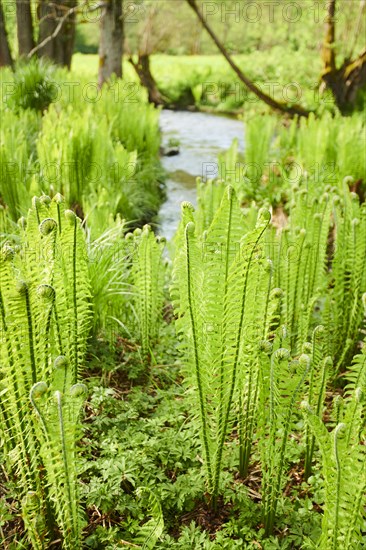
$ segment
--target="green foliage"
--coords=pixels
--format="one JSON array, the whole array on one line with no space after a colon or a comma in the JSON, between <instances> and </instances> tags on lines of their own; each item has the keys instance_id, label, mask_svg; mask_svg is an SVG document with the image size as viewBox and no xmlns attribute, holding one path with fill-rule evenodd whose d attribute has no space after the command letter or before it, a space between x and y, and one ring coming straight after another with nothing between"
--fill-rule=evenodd
<instances>
[{"instance_id":1,"label":"green foliage","mask_svg":"<svg viewBox=\"0 0 366 550\"><path fill-rule=\"evenodd\" d=\"M209 228L219 207L225 192L226 184L222 181L218 180L203 182L198 177L197 182L197 209L196 220L197 230L200 234Z\"/></svg>"},{"instance_id":2,"label":"green foliage","mask_svg":"<svg viewBox=\"0 0 366 550\"><path fill-rule=\"evenodd\" d=\"M310 405L314 410L315 414L320 418L322 417L326 389L327 383L332 365L332 358L324 356L325 340L326 330L320 325L313 330L311 346L311 369L310 373L307 398ZM315 442L315 438L306 431L305 468L305 478L308 479L311 473L312 464Z\"/></svg>"},{"instance_id":3,"label":"green foliage","mask_svg":"<svg viewBox=\"0 0 366 550\"><path fill-rule=\"evenodd\" d=\"M313 312L315 302L326 290L327 241L329 232L331 208L332 202L327 194L323 195L319 201L305 190L301 190L297 194L292 206L289 222L278 234L272 233L268 239L269 243L268 248L269 253L274 262L275 285L283 290L284 296L282 303L281 321L288 328L291 348L296 355L303 342L307 340L314 323Z\"/></svg>"},{"instance_id":4,"label":"green foliage","mask_svg":"<svg viewBox=\"0 0 366 550\"><path fill-rule=\"evenodd\" d=\"M176 238L172 294L180 345L174 337L170 304L165 302L164 285L171 275L162 240L147 226L135 230L156 213L163 196L159 163L158 111L127 94L117 98L118 81L110 83L92 105L77 91L74 98L49 106L19 104L16 94L0 107L3 123L0 135L0 206L1 278L0 453L4 466L0 473L0 543L44 550L59 540L65 549L81 548L85 507L89 520L83 545L88 548L258 548L360 548L364 547L365 411L366 371L363 316L366 292L366 211L363 203L365 127L362 117L328 117L281 123L263 115L249 118L244 156L235 142L219 159L219 179L197 184L198 211L185 202ZM240 97L228 97L232 80L226 76L209 99L204 96L199 69L188 80L170 88L171 98L189 90L197 104L235 108L244 104ZM80 414L86 390L79 380L84 367L92 388L80 457ZM40 195L26 216L30 196L52 191L58 185L67 197ZM157 57L151 63L166 91L177 73L162 78ZM331 421L326 407L337 383L339 392ZM266 62L267 78L280 76L271 54ZM306 399L305 423L297 412L299 400ZM94 340L86 353L94 309ZM23 80L40 86L30 69ZM50 77L39 91L48 98ZM273 212L271 225L268 212L259 208L263 204ZM17 516L21 516L26 530L24 537ZM67 207L73 205L82 222Z\"/></svg>"},{"instance_id":5,"label":"green foliage","mask_svg":"<svg viewBox=\"0 0 366 550\"><path fill-rule=\"evenodd\" d=\"M67 523L75 520L74 511L65 516L65 511L73 498L73 507L77 506L75 463L75 419L78 414L64 395L69 391L76 396L77 388L70 390L84 364L87 340L91 321L90 294L84 234L74 212L66 210L62 197L58 195L52 200L45 196L35 197L27 218L19 221L19 244L7 243L2 249L0 266L1 278L0 308L1 312L1 422L1 438L5 443L8 454L7 466L8 473L21 479L16 496L23 502L22 511L29 538L35 548L45 548L55 535L57 525L61 528L66 547L74 548L81 531ZM29 399L31 392L33 405L48 383L57 394L57 407L43 409L43 404L38 410L45 433L41 437L36 418L31 409ZM66 489L74 493L66 501L58 494ZM56 410L58 415L57 429L55 421ZM47 481L43 478L45 469L47 474ZM73 462L72 468L67 463Z\"/></svg>"},{"instance_id":6,"label":"green foliage","mask_svg":"<svg viewBox=\"0 0 366 550\"><path fill-rule=\"evenodd\" d=\"M246 140L245 155L245 170L244 181L246 196L250 199L258 199L258 193L259 183L264 173L265 166L269 159L269 151L273 135L275 120L271 117L255 117L247 121L245 136Z\"/></svg>"},{"instance_id":7,"label":"green foliage","mask_svg":"<svg viewBox=\"0 0 366 550\"><path fill-rule=\"evenodd\" d=\"M14 74L14 89L8 100L8 106L15 111L31 109L43 113L50 105L57 95L57 90L54 77L55 71L53 66L43 59L34 58L29 61L20 63Z\"/></svg>"},{"instance_id":8,"label":"green foliage","mask_svg":"<svg viewBox=\"0 0 366 550\"><path fill-rule=\"evenodd\" d=\"M176 323L178 332L182 335L186 365L186 373L195 389L207 480L207 488L215 506L220 487L223 450L229 426L232 401L240 368L242 341L245 336L245 320L250 314L251 302L248 298L249 284L260 263L260 240L269 220L269 212L260 212L256 227L245 236L242 219L235 193L232 188L228 187L223 198L221 205L208 231L201 237L195 233L195 225L189 221L184 231L184 246L177 252L174 269L174 286L172 290L173 303L178 316Z\"/></svg>"},{"instance_id":9,"label":"green foliage","mask_svg":"<svg viewBox=\"0 0 366 550\"><path fill-rule=\"evenodd\" d=\"M289 498L282 497L275 529L284 533L282 537L274 536L264 539L257 483L249 481L245 484L238 478L236 470L238 454L237 440L231 436L226 443L225 464L221 484L222 497L219 501L217 516L211 514L202 498L205 488L197 420L193 415L194 407L192 391L181 385L180 364L171 364L173 358L178 358L174 345L172 326L168 324L162 332L162 340L156 352L159 369L153 369L151 385L134 385L131 389L129 380L124 381L133 360L139 362L138 352L125 357L117 375L101 386L100 372L95 369L95 378L88 380L90 399L88 407L89 415L83 447L82 488L88 515L95 513L96 522L90 522L85 548L109 548L119 545L137 544L147 518L151 513L148 508L148 499L136 498L136 487L148 486L160 504L164 520L164 530L155 548L187 548L194 544L205 544L208 549L231 548L257 548L259 543L265 548L299 549L308 535L315 541L320 531L321 515L316 512L316 506L321 503L320 479L316 474L309 487L306 483L292 489ZM302 450L297 439L289 438L287 449L288 459L296 463L300 459ZM219 529L213 535L210 521L219 521L223 513L225 518ZM105 355L99 357L100 365L105 364L111 354L107 347ZM251 477L255 480L258 476L255 466ZM118 362L118 352L111 362Z\"/></svg>"},{"instance_id":10,"label":"green foliage","mask_svg":"<svg viewBox=\"0 0 366 550\"><path fill-rule=\"evenodd\" d=\"M333 289L329 299L329 318L327 322L330 333L330 341L333 356L335 360L337 373L343 369L351 360L358 337L360 327L363 317L362 297L366 290L366 265L365 261L366 249L366 203L360 204L359 197L353 193L345 193L343 201L336 204L335 214L337 231L336 235L331 285Z\"/></svg>"},{"instance_id":11,"label":"green foliage","mask_svg":"<svg viewBox=\"0 0 366 550\"><path fill-rule=\"evenodd\" d=\"M136 492L139 498L144 498L144 494L147 502L147 505L151 519L143 525L139 534L135 539L135 542L142 544L142 548L147 550L152 549L155 547L158 540L161 536L164 529L164 521L160 503L159 502L153 492L148 487L139 487Z\"/></svg>"},{"instance_id":12,"label":"green foliage","mask_svg":"<svg viewBox=\"0 0 366 550\"><path fill-rule=\"evenodd\" d=\"M290 351L283 346L288 338L282 329L274 342L272 355L268 356L267 345L262 344L259 405L261 413L259 417L259 446L261 455L262 473L262 496L263 520L266 536L270 535L273 530L278 502L283 489L285 466L287 460L286 449L289 437L294 425L294 415L301 390L310 367L310 357L304 354L300 356L298 360L289 363Z\"/></svg>"},{"instance_id":13,"label":"green foliage","mask_svg":"<svg viewBox=\"0 0 366 550\"><path fill-rule=\"evenodd\" d=\"M77 207L86 218L94 237L99 237L98 230L102 232L108 229L106 222L111 214L116 218L119 214L124 219L136 221L151 217L156 212L161 200L160 190L156 188L160 177L157 158L159 139L155 112L145 105L139 105L135 120L131 118L123 119L121 113L126 112L120 108L116 113L110 110L104 111L101 107L99 112L89 106L80 110L68 108L59 113L56 108L50 110L44 119L42 129L37 142L37 150L39 161L39 187L50 189L55 185L60 186L71 207ZM124 132L116 133L118 115ZM143 117L144 108L149 111L150 117ZM130 124L137 126L135 135Z\"/></svg>"},{"instance_id":14,"label":"green foliage","mask_svg":"<svg viewBox=\"0 0 366 550\"><path fill-rule=\"evenodd\" d=\"M361 549L363 545L361 532L366 490L366 463L364 439L364 413L363 394L361 388L356 388L353 395L347 399L344 407L339 408L339 404L335 403L336 425L332 432L328 432L321 420L312 410L308 403L304 403L303 408L307 424L317 440L322 456L322 473L324 477L325 500L322 527L322 533L317 548L324 549Z\"/></svg>"},{"instance_id":15,"label":"green foliage","mask_svg":"<svg viewBox=\"0 0 366 550\"><path fill-rule=\"evenodd\" d=\"M123 101L111 101L104 95L101 100L97 105L97 112L105 116L108 122L113 140L122 144L129 152L138 151L140 155L154 157L158 154L159 150L160 142L158 122L158 111L150 104L146 104L134 100L129 102L128 97Z\"/></svg>"},{"instance_id":16,"label":"green foliage","mask_svg":"<svg viewBox=\"0 0 366 550\"><path fill-rule=\"evenodd\" d=\"M165 271L162 256L165 244L165 239L160 237L156 238L152 231L150 226L146 225L142 230L135 230L134 234L127 234L126 239L129 244L133 246L131 262L132 260L130 279L134 296L133 303L133 308L137 317L139 333L139 340L141 344L141 350L143 361L149 361L153 344L157 341L159 328L162 318L162 310L164 297Z\"/></svg>"},{"instance_id":17,"label":"green foliage","mask_svg":"<svg viewBox=\"0 0 366 550\"><path fill-rule=\"evenodd\" d=\"M251 308L252 313L246 320L246 326L247 340L243 349L243 356L241 370L238 385L238 394L237 398L239 407L237 414L238 420L239 444L239 472L244 480L248 475L254 435L258 423L257 419L261 409L259 399L261 379L263 366L262 347L271 348L270 342L266 342L267 338L271 337L274 326L278 324L278 312L282 297L282 291L277 288L270 291L272 282L272 265L270 261L265 268L260 270L249 282L249 295L254 297L255 307Z\"/></svg>"},{"instance_id":18,"label":"green foliage","mask_svg":"<svg viewBox=\"0 0 366 550\"><path fill-rule=\"evenodd\" d=\"M94 329L96 334L100 333L108 338L112 345L119 336L136 340L141 346L141 357L143 364L149 364L153 356L152 352L159 336L159 330L162 324L163 308L165 298L164 293L167 263L164 258L165 238L156 237L148 224L142 229L136 228L133 233L126 233L127 228L123 222L118 222L89 245L89 264L94 306Z\"/></svg>"},{"instance_id":19,"label":"green foliage","mask_svg":"<svg viewBox=\"0 0 366 550\"><path fill-rule=\"evenodd\" d=\"M280 323L285 324L289 332L291 349L294 354L299 353L303 342L307 341L317 325L322 324L325 328L324 356L330 356L334 364L331 375L343 369L350 361L354 352L362 322L362 295L366 291L365 268L366 241L365 210L364 205L360 203L357 195L349 192L345 185L342 195L330 188L318 198L312 190L293 188L293 199L290 204L290 215L286 225L275 232L274 227L266 235L266 250L273 263L274 285L282 289L284 293L281 308Z\"/></svg>"},{"instance_id":20,"label":"green foliage","mask_svg":"<svg viewBox=\"0 0 366 550\"><path fill-rule=\"evenodd\" d=\"M128 297L130 293L129 270L131 264L128 253L129 251L124 239L126 228L124 221L118 218L115 222L110 215L109 229L101 233L99 237L94 240L90 239L88 243L89 270L93 300L94 320L94 332L109 334L109 339L112 340L113 327L116 322L123 322L123 309L127 307Z\"/></svg>"},{"instance_id":21,"label":"green foliage","mask_svg":"<svg viewBox=\"0 0 366 550\"><path fill-rule=\"evenodd\" d=\"M1 113L2 122L0 129L0 196L3 203L12 220L17 221L21 215L25 215L34 183L31 176L32 170L32 161L34 145L32 143L39 128L40 124L40 116L31 111L27 111L19 115L11 111L5 111Z\"/></svg>"},{"instance_id":22,"label":"green foliage","mask_svg":"<svg viewBox=\"0 0 366 550\"><path fill-rule=\"evenodd\" d=\"M246 120L245 129L245 142L244 155L239 152L235 141L227 152L219 157L219 178L233 185L242 203L247 203L254 200L264 203L269 200L273 206L286 203L292 198L296 198L295 191L306 189L311 197L316 197L333 186L342 195L344 191L343 179L347 177L348 186L365 192L366 164L364 152L366 145L365 122L362 116L355 114L349 118L327 114L320 118L311 117L293 121L286 125L272 116L256 115Z\"/></svg>"},{"instance_id":23,"label":"green foliage","mask_svg":"<svg viewBox=\"0 0 366 550\"><path fill-rule=\"evenodd\" d=\"M163 174L159 160L160 135L158 125L158 111L139 97L122 82L117 81L99 92L95 100L84 92L91 82L81 79L79 87L71 87L75 82L67 75L53 69L43 62L32 62L13 76L9 75L1 111L2 122L0 136L0 197L14 221L25 214L29 201L34 194L46 193L52 196L57 189L64 195L69 207L74 208L81 218L86 218L94 239L107 230L110 215L132 221L137 225L150 221L157 212L164 197ZM25 108L36 100L43 104L48 103L43 107ZM51 105L48 96L51 92L55 96ZM20 101L24 103L23 108L14 108ZM13 104L12 110L3 106Z\"/></svg>"},{"instance_id":24,"label":"green foliage","mask_svg":"<svg viewBox=\"0 0 366 550\"><path fill-rule=\"evenodd\" d=\"M55 375L50 388L43 382L39 382L32 387L30 394L30 398L41 425L41 430L37 435L40 442L40 455L46 470L47 482L49 487L48 496L56 512L56 519L64 538L63 543L63 548L72 550L81 548L81 532L83 525L80 517L77 473L77 462L76 449L78 418L85 399L85 385L77 384L67 387L67 378L65 360L61 366L58 357L55 362Z\"/></svg>"}]
</instances>

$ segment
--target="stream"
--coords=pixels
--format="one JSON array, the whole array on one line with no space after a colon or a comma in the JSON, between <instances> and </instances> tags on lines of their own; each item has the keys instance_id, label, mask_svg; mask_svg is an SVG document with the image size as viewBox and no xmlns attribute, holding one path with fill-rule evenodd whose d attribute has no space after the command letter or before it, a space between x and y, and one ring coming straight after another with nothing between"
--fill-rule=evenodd
<instances>
[{"instance_id":1,"label":"stream","mask_svg":"<svg viewBox=\"0 0 366 550\"><path fill-rule=\"evenodd\" d=\"M169 140L176 139L179 143L179 154L174 156L163 156L161 160L163 166L167 173L166 186L167 200L161 207L158 218L159 232L168 239L172 238L177 228L180 218L180 205L182 201L189 201L196 205L196 176L206 177L214 173L218 154L228 149L234 138L238 139L240 152L244 148L244 126L242 121L216 115L196 112L163 110L160 115L160 126L162 133L162 145L164 149L169 149Z\"/></svg>"}]
</instances>

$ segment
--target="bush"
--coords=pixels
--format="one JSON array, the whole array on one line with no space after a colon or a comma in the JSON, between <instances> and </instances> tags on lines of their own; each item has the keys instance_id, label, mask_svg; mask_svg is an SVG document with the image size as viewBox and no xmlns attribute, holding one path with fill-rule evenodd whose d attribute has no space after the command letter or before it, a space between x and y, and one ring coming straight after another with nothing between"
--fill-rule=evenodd
<instances>
[{"instance_id":1,"label":"bush","mask_svg":"<svg viewBox=\"0 0 366 550\"><path fill-rule=\"evenodd\" d=\"M52 102L57 94L53 76L55 70L53 66L43 60L33 59L29 62L21 63L18 65L14 75L14 90L8 100L8 106L15 111L30 109L43 113Z\"/></svg>"}]
</instances>

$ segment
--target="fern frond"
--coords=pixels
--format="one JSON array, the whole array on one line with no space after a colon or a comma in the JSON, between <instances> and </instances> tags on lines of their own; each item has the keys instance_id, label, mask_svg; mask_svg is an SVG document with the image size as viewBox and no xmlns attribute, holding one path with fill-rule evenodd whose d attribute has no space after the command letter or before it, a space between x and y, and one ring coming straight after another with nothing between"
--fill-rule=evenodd
<instances>
[{"instance_id":1,"label":"fern frond","mask_svg":"<svg viewBox=\"0 0 366 550\"><path fill-rule=\"evenodd\" d=\"M324 479L325 496L324 511L322 523L322 533L317 547L322 550L335 550L342 548L349 550L362 547L361 529L366 490L366 464L365 447L362 440L361 426L364 422L363 415L362 392L357 390L353 397L347 399L343 416L344 422L338 423L330 434L319 417L306 402L303 406L306 422L317 440L322 456L322 472ZM341 415L337 413L338 419Z\"/></svg>"},{"instance_id":2,"label":"fern frond","mask_svg":"<svg viewBox=\"0 0 366 550\"><path fill-rule=\"evenodd\" d=\"M172 293L173 303L178 316L176 324L178 332L182 335L187 368L186 372L195 387L200 415L201 433L207 476L208 488L214 507L219 488L223 449L230 422L232 401L240 370L244 346L249 345L251 336L248 322L263 314L259 306L257 310L249 300L251 286L262 264L260 241L269 221L269 213L262 212L256 228L245 235L242 215L233 189L229 187L224 194L221 204L209 229L201 237L196 235L194 223L188 223L185 232L185 244L175 258ZM263 291L267 296L268 282Z\"/></svg>"},{"instance_id":3,"label":"fern frond","mask_svg":"<svg viewBox=\"0 0 366 550\"><path fill-rule=\"evenodd\" d=\"M56 386L52 391L58 391L58 426L68 426L65 416L69 406L63 411L62 394L67 394L84 359L87 337L90 325L90 295L85 242L81 226L75 223L73 212L71 227L65 216L62 199L58 196L53 202L46 196L34 199L26 221L22 220L19 227L19 246L12 248L7 245L3 248L0 258L0 313L1 389L0 416L4 421L0 427L1 437L7 440L9 474L16 476L19 489L19 498L23 504L22 513L30 540L35 548L45 548L54 536L57 522L67 538L70 527L63 522L61 513L55 522L56 492L74 491L77 479L71 475L66 484L60 488L57 475L48 477L45 484L45 468L47 472L52 467L46 462L54 456L42 453L43 440L29 400L30 389L42 379ZM68 427L59 436L64 442L63 448L75 446L75 431ZM55 360L56 371L53 378L52 358L58 350L66 352ZM74 506L79 501L73 493ZM72 242L72 252L67 246Z\"/></svg>"},{"instance_id":4,"label":"fern frond","mask_svg":"<svg viewBox=\"0 0 366 550\"><path fill-rule=\"evenodd\" d=\"M308 389L308 402L320 418L322 415L327 381L330 375L330 369L332 365L332 361L331 357L324 357L325 353L325 345L326 331L323 325L319 325L314 329L312 338L311 349L311 366ZM306 431L305 436L305 480L310 476L315 442L315 438Z\"/></svg>"},{"instance_id":5,"label":"fern frond","mask_svg":"<svg viewBox=\"0 0 366 550\"><path fill-rule=\"evenodd\" d=\"M76 450L75 443L77 439L76 433L80 414L80 410L84 402L86 389L84 385L80 384L73 385L64 395L58 389L49 395L47 384L40 382L34 385L30 393L30 399L39 419L42 430L39 435L41 442L41 455L45 465L50 497L56 512L57 519L63 533L63 547L68 550L81 548L81 534L82 524L78 507L79 499L78 494ZM59 385L54 380L53 387Z\"/></svg>"},{"instance_id":6,"label":"fern frond","mask_svg":"<svg viewBox=\"0 0 366 550\"><path fill-rule=\"evenodd\" d=\"M293 426L294 413L300 392L303 386L310 367L310 357L304 354L300 356L298 361L289 364L290 354L289 350L275 345L270 360L262 355L261 373L260 404L261 413L259 421L259 446L261 454L262 468L262 513L266 536L270 535L273 530L277 507L283 485L286 460L286 450L289 434Z\"/></svg>"},{"instance_id":7,"label":"fern frond","mask_svg":"<svg viewBox=\"0 0 366 550\"><path fill-rule=\"evenodd\" d=\"M144 498L146 503L147 515L152 518L143 524L137 537L134 539L136 543L140 544L142 549L147 550L152 550L163 533L164 527L164 520L160 502L159 501L151 490L147 487L139 487L136 491L137 496L141 499Z\"/></svg>"},{"instance_id":8,"label":"fern frond","mask_svg":"<svg viewBox=\"0 0 366 550\"><path fill-rule=\"evenodd\" d=\"M146 225L138 236L134 240L136 248L131 270L131 281L135 294L135 298L134 303L138 321L141 348L144 361L148 360L153 345L157 339L161 320L164 295L163 291L164 287L164 277L165 271L162 257L165 244L165 240L161 238L156 238L152 231L150 226Z\"/></svg>"}]
</instances>

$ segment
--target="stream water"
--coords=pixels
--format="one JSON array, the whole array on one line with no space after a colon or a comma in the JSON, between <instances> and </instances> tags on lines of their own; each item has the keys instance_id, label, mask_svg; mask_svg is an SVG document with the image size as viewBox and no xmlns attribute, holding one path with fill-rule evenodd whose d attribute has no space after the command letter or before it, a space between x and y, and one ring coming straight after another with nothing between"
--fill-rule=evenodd
<instances>
[{"instance_id":1,"label":"stream water","mask_svg":"<svg viewBox=\"0 0 366 550\"><path fill-rule=\"evenodd\" d=\"M162 144L165 149L169 148L169 140L176 139L179 143L179 154L175 156L162 156L162 163L167 173L166 187L167 191L167 199L160 209L158 220L160 233L169 239L174 235L180 218L180 203L186 200L196 204L196 176L206 177L214 173L218 154L228 149L234 138L238 139L240 151L244 147L244 129L243 122L230 118L204 113L181 111L173 111L163 110L160 115L160 126L162 133Z\"/></svg>"}]
</instances>

